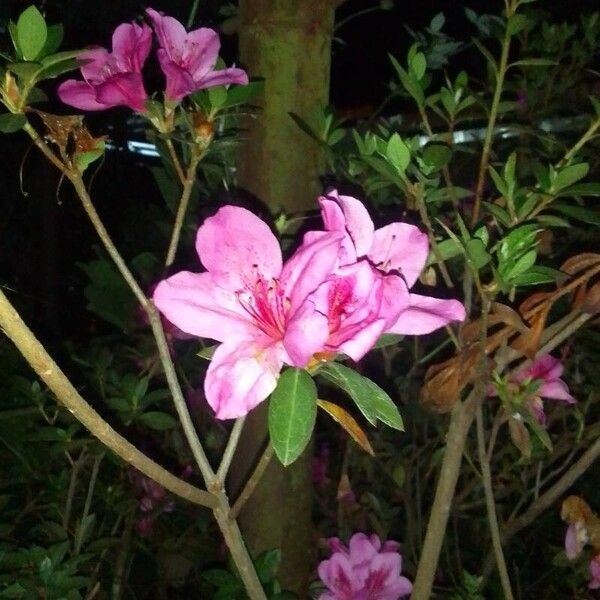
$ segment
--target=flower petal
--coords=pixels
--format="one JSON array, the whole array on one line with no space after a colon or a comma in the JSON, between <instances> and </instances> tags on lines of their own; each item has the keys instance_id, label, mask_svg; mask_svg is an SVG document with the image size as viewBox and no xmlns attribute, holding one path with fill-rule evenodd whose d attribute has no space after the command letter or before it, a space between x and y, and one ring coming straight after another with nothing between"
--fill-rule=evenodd
<instances>
[{"instance_id":1,"label":"flower petal","mask_svg":"<svg viewBox=\"0 0 600 600\"><path fill-rule=\"evenodd\" d=\"M147 8L146 13L151 20L161 47L172 60L180 61L187 36L185 28L182 24L173 17L163 15L151 8Z\"/></svg>"},{"instance_id":2,"label":"flower petal","mask_svg":"<svg viewBox=\"0 0 600 600\"><path fill-rule=\"evenodd\" d=\"M319 198L325 228L330 231L345 231L350 236L355 252L354 258L366 256L369 252L373 242L374 226L370 216L364 204L357 199L350 196L339 195L337 190L331 190L327 195ZM351 252L348 252L348 262L353 260Z\"/></svg>"},{"instance_id":3,"label":"flower petal","mask_svg":"<svg viewBox=\"0 0 600 600\"><path fill-rule=\"evenodd\" d=\"M306 367L312 357L315 353L323 350L329 334L327 316L315 308L315 304L310 300L306 300L302 306L294 312L293 316L287 321L283 340L283 344L293 366L301 368Z\"/></svg>"},{"instance_id":4,"label":"flower petal","mask_svg":"<svg viewBox=\"0 0 600 600\"><path fill-rule=\"evenodd\" d=\"M200 79L204 75L213 70L218 58L220 47L219 35L213 29L207 28L200 28L188 33L186 43L183 60L196 80Z\"/></svg>"},{"instance_id":5,"label":"flower petal","mask_svg":"<svg viewBox=\"0 0 600 600\"><path fill-rule=\"evenodd\" d=\"M185 332L200 337L210 338L220 341L249 340L259 332L253 320L244 310L234 293L218 286L211 273L202 273L180 272L158 283L153 295L153 302L169 321Z\"/></svg>"},{"instance_id":6,"label":"flower petal","mask_svg":"<svg viewBox=\"0 0 600 600\"><path fill-rule=\"evenodd\" d=\"M201 76L198 80L194 76L195 84L195 90L205 89L211 87L234 84L247 85L249 81L247 73L243 69L233 67L215 71L211 71Z\"/></svg>"},{"instance_id":7,"label":"flower petal","mask_svg":"<svg viewBox=\"0 0 600 600\"><path fill-rule=\"evenodd\" d=\"M251 212L241 207L224 206L215 215L205 220L197 232L196 249L201 261L207 270L219 277L233 290L254 284L258 275L266 280L279 277L282 267L281 249L277 240L267 225Z\"/></svg>"},{"instance_id":8,"label":"flower petal","mask_svg":"<svg viewBox=\"0 0 600 600\"><path fill-rule=\"evenodd\" d=\"M61 101L64 103L82 110L91 111L106 110L107 106L105 104L98 102L94 88L84 81L77 81L72 79L64 82L57 88L57 93Z\"/></svg>"},{"instance_id":9,"label":"flower petal","mask_svg":"<svg viewBox=\"0 0 600 600\"><path fill-rule=\"evenodd\" d=\"M591 580L588 584L588 589L600 589L600 555L597 555L590 561L589 566L589 572L591 576Z\"/></svg>"},{"instance_id":10,"label":"flower petal","mask_svg":"<svg viewBox=\"0 0 600 600\"><path fill-rule=\"evenodd\" d=\"M577 532L577 528L576 523L571 523L568 528L565 537L565 549L566 555L568 559L573 560L578 557L582 550L582 545L578 538Z\"/></svg>"},{"instance_id":11,"label":"flower petal","mask_svg":"<svg viewBox=\"0 0 600 600\"><path fill-rule=\"evenodd\" d=\"M119 65L124 71L129 71L140 72L147 58L151 48L152 40L152 31L146 24L140 25L134 23L123 23L116 28L112 37L112 46L113 54L116 58Z\"/></svg>"},{"instance_id":12,"label":"flower petal","mask_svg":"<svg viewBox=\"0 0 600 600\"><path fill-rule=\"evenodd\" d=\"M549 399L565 401L570 404L576 403L576 401L570 393L567 384L563 381L559 379L554 381L550 381L542 385L537 392L541 397Z\"/></svg>"},{"instance_id":13,"label":"flower petal","mask_svg":"<svg viewBox=\"0 0 600 600\"><path fill-rule=\"evenodd\" d=\"M284 288L286 297L289 298L291 315L301 307L308 295L315 291L333 272L337 262L339 249L343 234L338 232L311 232L304 239L301 245L285 264L281 272L281 281Z\"/></svg>"},{"instance_id":14,"label":"flower petal","mask_svg":"<svg viewBox=\"0 0 600 600\"><path fill-rule=\"evenodd\" d=\"M335 600L353 600L354 582L354 574L350 563L348 557L341 553L334 553L330 559L322 561L319 565L318 569L319 577L327 587L334 595Z\"/></svg>"},{"instance_id":15,"label":"flower petal","mask_svg":"<svg viewBox=\"0 0 600 600\"><path fill-rule=\"evenodd\" d=\"M204 386L207 401L214 410L218 419L231 419L246 415L253 408L268 397L275 388L279 374L283 364L281 357L282 352L278 345L264 346L255 340L243 343L224 343L218 347L212 359L206 375Z\"/></svg>"},{"instance_id":16,"label":"flower petal","mask_svg":"<svg viewBox=\"0 0 600 600\"><path fill-rule=\"evenodd\" d=\"M373 243L368 255L373 264L384 272L399 271L404 278L409 288L414 285L425 265L429 250L429 244L427 235L414 226L406 223L396 222L374 231Z\"/></svg>"},{"instance_id":17,"label":"flower petal","mask_svg":"<svg viewBox=\"0 0 600 600\"><path fill-rule=\"evenodd\" d=\"M160 65L166 79L165 97L170 101L177 102L194 91L195 87L195 83L190 73L185 69L181 67L172 60L162 48L157 51L157 54Z\"/></svg>"},{"instance_id":18,"label":"flower petal","mask_svg":"<svg viewBox=\"0 0 600 600\"><path fill-rule=\"evenodd\" d=\"M559 379L563 371L563 366L559 359L547 354L535 359L527 368L522 371L523 375L523 378L542 379L547 382Z\"/></svg>"},{"instance_id":19,"label":"flower petal","mask_svg":"<svg viewBox=\"0 0 600 600\"><path fill-rule=\"evenodd\" d=\"M144 112L147 95L144 88L141 74L137 73L120 73L112 76L103 83L96 86L96 95L99 102L105 105L105 108L116 106L127 106L138 112Z\"/></svg>"},{"instance_id":20,"label":"flower petal","mask_svg":"<svg viewBox=\"0 0 600 600\"><path fill-rule=\"evenodd\" d=\"M456 300L447 300L414 294L410 294L410 306L400 314L394 325L389 328L386 332L409 335L421 335L426 334L446 325L452 321L461 321L465 319L465 310L462 304Z\"/></svg>"}]
</instances>

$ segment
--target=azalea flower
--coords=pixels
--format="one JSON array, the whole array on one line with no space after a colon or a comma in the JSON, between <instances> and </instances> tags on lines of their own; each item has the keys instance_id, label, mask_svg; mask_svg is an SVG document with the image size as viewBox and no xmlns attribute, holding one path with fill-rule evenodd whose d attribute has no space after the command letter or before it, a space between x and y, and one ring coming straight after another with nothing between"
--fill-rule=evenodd
<instances>
[{"instance_id":1,"label":"azalea flower","mask_svg":"<svg viewBox=\"0 0 600 600\"><path fill-rule=\"evenodd\" d=\"M222 70L214 70L220 47L219 35L213 30L208 28L200 28L188 33L183 25L173 17L165 16L152 9L147 9L146 13L150 18L159 41L158 59L166 79L166 99L175 102L198 90L216 86L231 84L248 84L248 78L246 72L238 68L230 68Z\"/></svg>"},{"instance_id":2,"label":"azalea flower","mask_svg":"<svg viewBox=\"0 0 600 600\"><path fill-rule=\"evenodd\" d=\"M206 399L220 419L235 418L246 414L274 390L280 372L284 364L302 368L307 366L314 353L321 351L329 334L328 316L319 311L310 296L331 276L337 264L342 234L324 232L310 236L284 265L278 241L265 223L246 209L227 205L205 221L197 232L196 247L200 260L207 270L203 273L180 272L159 283L153 295L154 303L167 319L186 333L223 342L216 350L207 372L204 385Z\"/></svg>"},{"instance_id":3,"label":"azalea flower","mask_svg":"<svg viewBox=\"0 0 600 600\"><path fill-rule=\"evenodd\" d=\"M456 300L448 300L415 294L408 291L414 284L425 266L429 250L428 236L414 226L406 223L396 222L376 230L364 205L356 198L340 195L335 189L324 196L319 198L325 229L329 231L341 231L344 235L340 255L340 265L350 265L361 261L368 263L379 280L381 299L381 313L386 319L384 331L390 333L420 335L429 333L451 322L465 320L464 306Z\"/></svg>"},{"instance_id":4,"label":"azalea flower","mask_svg":"<svg viewBox=\"0 0 600 600\"><path fill-rule=\"evenodd\" d=\"M368 537L362 532L353 535L347 548L338 538L330 538L329 543L333 553L330 558L321 562L318 568L319 576L328 590L321 594L318 600L397 600L411 593L412 585L406 577L401 576L402 557L399 552L399 544L389 540L382 545L378 536L374 535Z\"/></svg>"},{"instance_id":5,"label":"azalea flower","mask_svg":"<svg viewBox=\"0 0 600 600\"><path fill-rule=\"evenodd\" d=\"M532 413L539 423L545 425L546 417L542 398L562 401L573 405L576 401L569 392L567 384L560 378L563 372L564 368L561 362L550 355L544 355L534 360L530 365L514 375L511 381L516 384L520 385L533 380L539 381L541 385L527 401L529 407Z\"/></svg>"},{"instance_id":6,"label":"azalea flower","mask_svg":"<svg viewBox=\"0 0 600 600\"><path fill-rule=\"evenodd\" d=\"M103 110L117 106L127 106L138 112L143 112L147 96L143 83L141 71L151 47L152 35L149 26L132 23L125 23L118 26L112 35L112 53L104 48L94 48L80 54L78 59L82 62L81 71L85 81L67 80L58 87L58 95L63 102L80 109L92 111Z\"/></svg>"}]
</instances>

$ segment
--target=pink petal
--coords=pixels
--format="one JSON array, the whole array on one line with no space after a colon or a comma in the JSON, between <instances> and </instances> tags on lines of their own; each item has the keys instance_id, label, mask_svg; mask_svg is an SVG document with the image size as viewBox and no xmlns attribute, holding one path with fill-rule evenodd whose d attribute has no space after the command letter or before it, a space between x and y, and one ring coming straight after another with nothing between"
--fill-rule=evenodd
<instances>
[{"instance_id":1,"label":"pink petal","mask_svg":"<svg viewBox=\"0 0 600 600\"><path fill-rule=\"evenodd\" d=\"M370 566L370 572L367 581L367 589L373 594L369 597L377 598L377 600L396 600L401 597L410 594L412 590L412 585L408 579L400 575L401 567L401 556L397 553L388 552L377 554L372 560Z\"/></svg>"},{"instance_id":2,"label":"pink petal","mask_svg":"<svg viewBox=\"0 0 600 600\"><path fill-rule=\"evenodd\" d=\"M346 231L352 240L357 257L367 256L373 243L374 225L364 204L355 198L338 194L337 190L333 190L318 199L321 206L323 219L326 229L332 231Z\"/></svg>"},{"instance_id":3,"label":"pink petal","mask_svg":"<svg viewBox=\"0 0 600 600\"><path fill-rule=\"evenodd\" d=\"M386 320L386 331L395 324L402 312L410 307L412 295L409 292L406 283L402 277L392 274L384 275L379 271L381 280L382 294L381 305L379 311L379 315Z\"/></svg>"},{"instance_id":4,"label":"pink petal","mask_svg":"<svg viewBox=\"0 0 600 600\"><path fill-rule=\"evenodd\" d=\"M279 277L282 269L282 259L279 243L267 225L251 212L241 207L224 206L215 215L205 220L197 232L196 249L202 263L210 272L223 279L232 290L244 288L245 286L254 284L259 276L266 280Z\"/></svg>"},{"instance_id":5,"label":"pink petal","mask_svg":"<svg viewBox=\"0 0 600 600\"><path fill-rule=\"evenodd\" d=\"M104 81L105 77L106 66L116 62L110 53L103 47L89 49L79 54L77 61L81 64L80 70L85 80L92 84Z\"/></svg>"},{"instance_id":6,"label":"pink petal","mask_svg":"<svg viewBox=\"0 0 600 600\"><path fill-rule=\"evenodd\" d=\"M162 314L172 323L184 332L200 337L210 338L220 341L248 340L256 336L258 331L253 319L244 311L234 292L219 287L210 273L197 274L188 272L179 272L158 284L153 295L153 301Z\"/></svg>"},{"instance_id":7,"label":"pink petal","mask_svg":"<svg viewBox=\"0 0 600 600\"><path fill-rule=\"evenodd\" d=\"M211 87L234 84L244 85L248 84L248 76L246 72L239 68L232 67L216 71L211 71L197 79L195 77L195 89L194 91Z\"/></svg>"},{"instance_id":8,"label":"pink petal","mask_svg":"<svg viewBox=\"0 0 600 600\"><path fill-rule=\"evenodd\" d=\"M275 388L282 365L281 350L277 345L265 346L259 342L251 341L243 343L224 343L218 347L212 359L205 378L204 388L207 401L214 410L218 419L231 419L246 415L253 408L268 397Z\"/></svg>"},{"instance_id":9,"label":"pink petal","mask_svg":"<svg viewBox=\"0 0 600 600\"><path fill-rule=\"evenodd\" d=\"M466 315L463 305L456 300L439 299L415 294L410 294L410 301L411 305L401 313L395 324L386 331L392 333L411 335L421 335L426 334L446 325L452 321L463 321Z\"/></svg>"},{"instance_id":10,"label":"pink petal","mask_svg":"<svg viewBox=\"0 0 600 600\"><path fill-rule=\"evenodd\" d=\"M588 589L600 589L600 555L598 555L592 559L589 565L589 571L592 578L588 585Z\"/></svg>"},{"instance_id":11,"label":"pink petal","mask_svg":"<svg viewBox=\"0 0 600 600\"><path fill-rule=\"evenodd\" d=\"M217 32L209 28L200 28L190 32L187 36L186 48L183 59L186 65L194 76L197 81L210 71L212 71L217 61L220 48L220 41Z\"/></svg>"},{"instance_id":12,"label":"pink petal","mask_svg":"<svg viewBox=\"0 0 600 600\"><path fill-rule=\"evenodd\" d=\"M375 231L372 246L368 255L373 264L384 272L397 271L403 276L409 288L414 285L425 265L428 256L429 246L427 235L411 224L397 222L386 226Z\"/></svg>"},{"instance_id":13,"label":"pink petal","mask_svg":"<svg viewBox=\"0 0 600 600\"><path fill-rule=\"evenodd\" d=\"M96 93L98 101L106 106L105 108L116 106L127 106L138 112L144 112L147 95L144 88L142 78L139 73L120 73L111 77L101 84L96 87Z\"/></svg>"},{"instance_id":14,"label":"pink petal","mask_svg":"<svg viewBox=\"0 0 600 600\"><path fill-rule=\"evenodd\" d=\"M64 103L82 110L93 111L102 110L106 110L107 106L97 101L95 91L93 87L84 81L71 80L64 81L57 89L57 93L61 101Z\"/></svg>"},{"instance_id":15,"label":"pink petal","mask_svg":"<svg viewBox=\"0 0 600 600\"><path fill-rule=\"evenodd\" d=\"M147 58L151 48L152 40L152 30L145 24L141 26L134 23L125 23L118 26L113 33L112 42L112 51L123 70L140 72Z\"/></svg>"},{"instance_id":16,"label":"pink petal","mask_svg":"<svg viewBox=\"0 0 600 600\"><path fill-rule=\"evenodd\" d=\"M172 17L162 15L152 8L148 8L146 13L151 20L160 45L172 60L179 61L182 55L187 35L185 28L179 21Z\"/></svg>"},{"instance_id":17,"label":"pink petal","mask_svg":"<svg viewBox=\"0 0 600 600\"><path fill-rule=\"evenodd\" d=\"M292 314L304 304L305 299L321 285L333 272L337 262L339 248L342 237L342 233L312 232L310 236L306 236L302 244L286 262L281 272L281 281L287 297L290 303L290 313Z\"/></svg>"},{"instance_id":18,"label":"pink petal","mask_svg":"<svg viewBox=\"0 0 600 600\"><path fill-rule=\"evenodd\" d=\"M548 354L537 358L522 372L532 379L542 379L547 382L559 379L563 371L563 366L561 362L551 355Z\"/></svg>"},{"instance_id":19,"label":"pink petal","mask_svg":"<svg viewBox=\"0 0 600 600\"><path fill-rule=\"evenodd\" d=\"M528 399L527 403L530 410L535 419L541 424L539 425L545 426L546 422L546 415L544 409L544 404L542 400L539 396L535 396Z\"/></svg>"},{"instance_id":20,"label":"pink petal","mask_svg":"<svg viewBox=\"0 0 600 600\"><path fill-rule=\"evenodd\" d=\"M350 562L353 567L354 568L363 564L370 564L371 562L378 553L379 548L375 547L371 540L363 533L356 533L350 538L349 543Z\"/></svg>"},{"instance_id":21,"label":"pink petal","mask_svg":"<svg viewBox=\"0 0 600 600\"><path fill-rule=\"evenodd\" d=\"M565 547L566 555L568 559L573 560L578 557L582 550L582 545L578 539L576 523L571 523L568 527L565 538Z\"/></svg>"},{"instance_id":22,"label":"pink petal","mask_svg":"<svg viewBox=\"0 0 600 600\"><path fill-rule=\"evenodd\" d=\"M307 300L294 314L287 322L283 340L283 344L293 366L302 368L307 366L310 360L315 353L323 350L329 334L327 316L316 310L313 301Z\"/></svg>"},{"instance_id":23,"label":"pink petal","mask_svg":"<svg viewBox=\"0 0 600 600\"><path fill-rule=\"evenodd\" d=\"M195 83L190 73L185 69L174 62L163 49L158 49L157 54L160 65L166 79L166 84L165 97L170 101L176 102L180 100L184 97L192 93L195 89Z\"/></svg>"},{"instance_id":24,"label":"pink petal","mask_svg":"<svg viewBox=\"0 0 600 600\"><path fill-rule=\"evenodd\" d=\"M567 384L559 379L545 383L538 389L537 394L544 398L565 401L570 404L576 403L576 401L569 392Z\"/></svg>"},{"instance_id":25,"label":"pink petal","mask_svg":"<svg viewBox=\"0 0 600 600\"><path fill-rule=\"evenodd\" d=\"M353 600L354 582L354 574L348 558L344 554L338 553L334 553L329 560L322 561L319 565L318 569L319 577L331 592L333 592L335 600Z\"/></svg>"}]
</instances>

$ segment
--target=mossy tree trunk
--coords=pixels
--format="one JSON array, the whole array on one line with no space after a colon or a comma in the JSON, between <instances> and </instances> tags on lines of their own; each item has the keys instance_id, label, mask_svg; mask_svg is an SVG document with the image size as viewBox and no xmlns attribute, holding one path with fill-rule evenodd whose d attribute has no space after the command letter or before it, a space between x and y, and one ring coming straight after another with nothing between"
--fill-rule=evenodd
<instances>
[{"instance_id":1,"label":"mossy tree trunk","mask_svg":"<svg viewBox=\"0 0 600 600\"><path fill-rule=\"evenodd\" d=\"M241 62L251 75L265 78L265 90L258 116L249 121L248 139L240 150L238 185L270 207L272 211L298 212L316 207L315 201L320 191L319 174L324 160L319 146L299 129L288 113L293 113L309 121L317 108L328 104L331 49L335 6L340 3L332 0L239 0ZM315 547L311 519L312 497L311 454L308 450L295 464L285 469L274 458L260 484L240 515L241 528L252 553L281 547L283 559L278 576L283 586L307 598L307 588L315 558ZM250 471L264 446L267 434L267 402L250 414L240 444L232 475L232 488L238 487Z\"/></svg>"}]
</instances>

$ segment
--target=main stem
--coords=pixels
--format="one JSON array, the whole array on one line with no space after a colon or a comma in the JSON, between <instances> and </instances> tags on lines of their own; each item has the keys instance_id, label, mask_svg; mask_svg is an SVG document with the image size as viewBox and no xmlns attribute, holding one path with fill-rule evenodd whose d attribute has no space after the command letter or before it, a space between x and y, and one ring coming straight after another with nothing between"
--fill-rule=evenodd
<instances>
[{"instance_id":1,"label":"main stem","mask_svg":"<svg viewBox=\"0 0 600 600\"><path fill-rule=\"evenodd\" d=\"M478 406L476 414L476 419L478 446L478 452L482 475L482 481L484 489L488 519L494 552L504 595L506 600L514 600L514 596L512 592L510 580L502 547L493 491L490 464L487 457L483 422L482 407Z\"/></svg>"},{"instance_id":2,"label":"main stem","mask_svg":"<svg viewBox=\"0 0 600 600\"><path fill-rule=\"evenodd\" d=\"M475 406L478 402L473 391L464 403L458 402L452 410L445 449L436 490L434 501L432 506L425 539L413 587L412 600L429 600L448 521L456 486L460 472L461 462L467 436L475 415Z\"/></svg>"}]
</instances>

